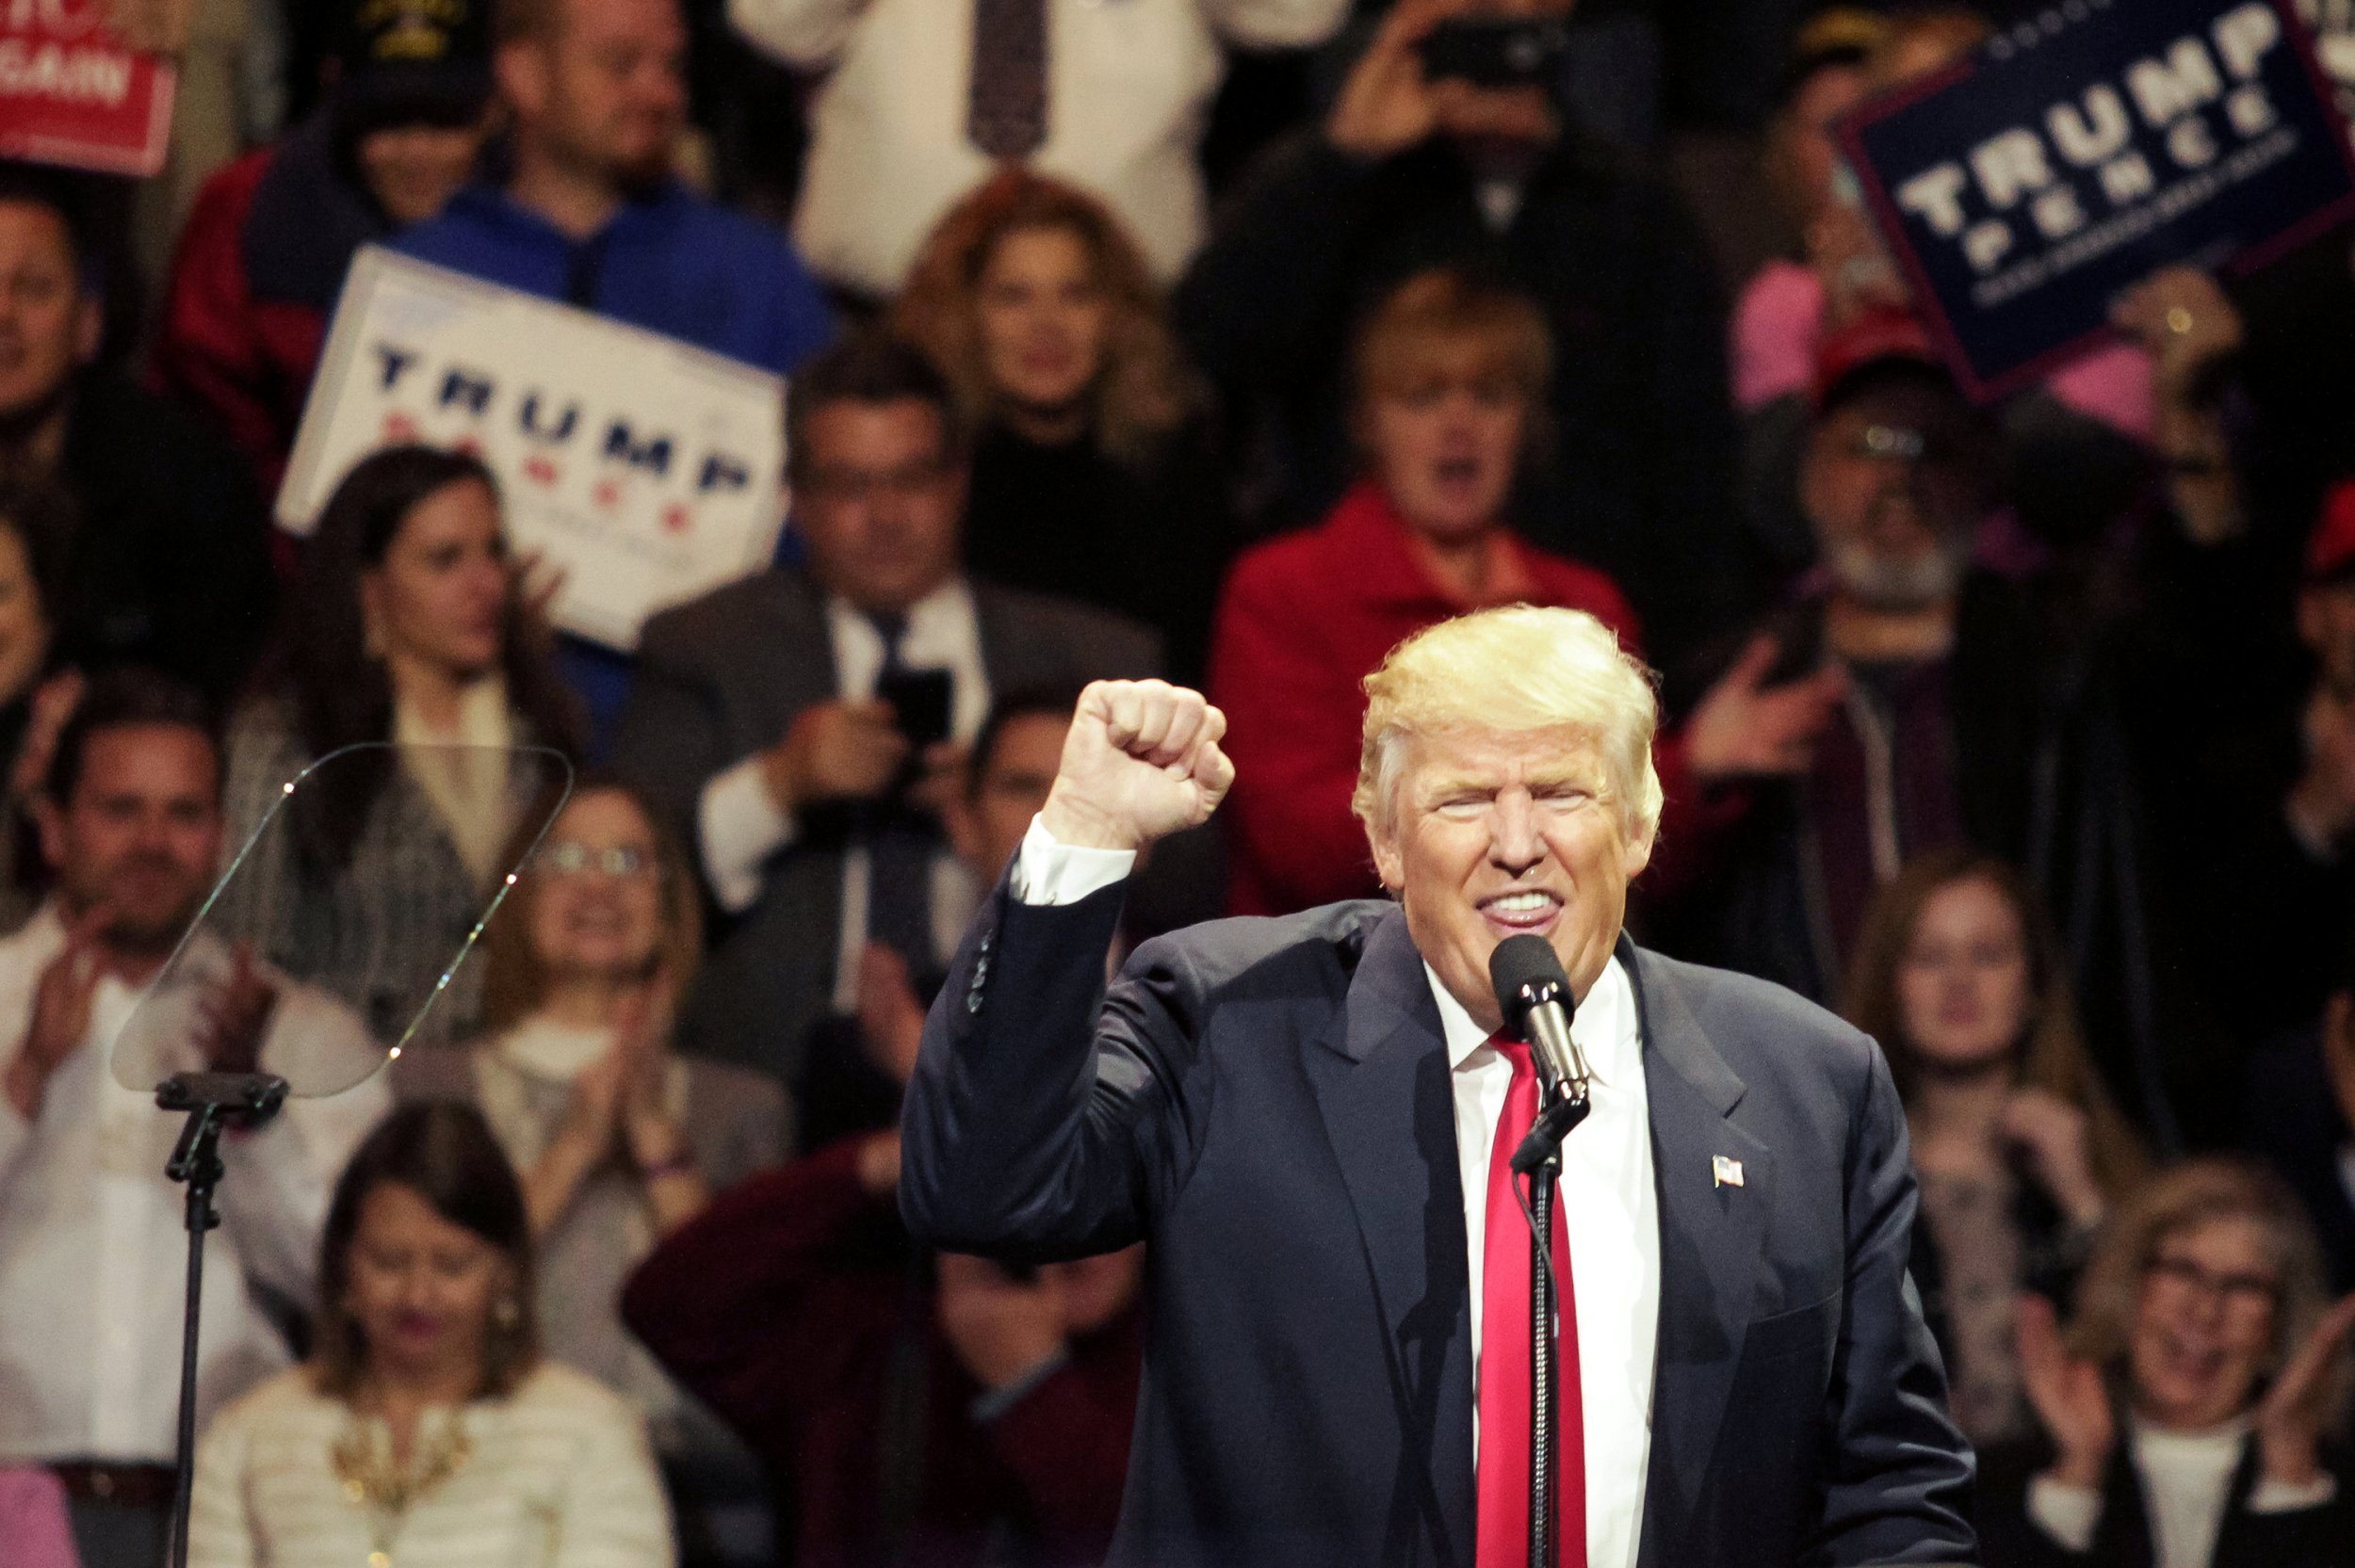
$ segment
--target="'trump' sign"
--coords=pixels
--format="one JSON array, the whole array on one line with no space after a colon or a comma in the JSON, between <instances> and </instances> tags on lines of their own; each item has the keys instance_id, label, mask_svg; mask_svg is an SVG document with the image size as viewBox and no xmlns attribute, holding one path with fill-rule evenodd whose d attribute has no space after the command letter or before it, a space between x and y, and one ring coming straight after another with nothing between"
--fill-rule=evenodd
<instances>
[{"instance_id":1,"label":"'trump' sign","mask_svg":"<svg viewBox=\"0 0 2355 1568\"><path fill-rule=\"evenodd\" d=\"M176 78L170 63L125 48L106 26L106 0L0 0L0 155L117 174L145 176L158 172L165 160Z\"/></svg>"},{"instance_id":2,"label":"'trump' sign","mask_svg":"<svg viewBox=\"0 0 2355 1568\"><path fill-rule=\"evenodd\" d=\"M782 383L772 375L665 337L367 246L354 258L277 505L282 526L306 534L348 470L385 445L417 442L476 453L499 476L512 540L565 574L552 614L562 628L627 650L648 614L769 564L783 519Z\"/></svg>"},{"instance_id":3,"label":"'trump' sign","mask_svg":"<svg viewBox=\"0 0 2355 1568\"><path fill-rule=\"evenodd\" d=\"M2054 8L1998 36L1958 68L1863 106L1839 128L1881 223L1967 387L1981 396L2009 390L2103 329L2115 297L2163 265L2251 265L2355 208L2355 169L2347 132L2297 25L2278 0L2056 0Z\"/></svg>"}]
</instances>

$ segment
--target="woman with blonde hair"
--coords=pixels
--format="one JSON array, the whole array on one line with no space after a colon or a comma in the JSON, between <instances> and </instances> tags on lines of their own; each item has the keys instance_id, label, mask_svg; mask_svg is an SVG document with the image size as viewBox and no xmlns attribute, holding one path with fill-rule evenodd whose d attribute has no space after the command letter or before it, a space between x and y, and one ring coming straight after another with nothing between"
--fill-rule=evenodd
<instances>
[{"instance_id":1,"label":"woman with blonde hair","mask_svg":"<svg viewBox=\"0 0 2355 1568\"><path fill-rule=\"evenodd\" d=\"M700 896L691 866L635 789L594 777L577 788L548 828L484 938L484 1034L464 1047L412 1047L394 1066L394 1085L404 1100L462 1100L479 1107L520 1176L539 1264L534 1313L547 1353L630 1398L646 1419L691 1540L701 1507L759 1498L749 1460L715 1419L686 1399L619 1320L620 1291L631 1270L661 1237L701 1211L714 1193L783 1156L788 1115L784 1091L758 1073L673 1054L667 1036L675 1003L692 980L701 948Z\"/></svg>"},{"instance_id":2,"label":"woman with blonde hair","mask_svg":"<svg viewBox=\"0 0 2355 1568\"><path fill-rule=\"evenodd\" d=\"M1917 858L1879 892L1861 924L1848 985L1846 1016L1881 1043L1907 1111L1922 1194L1923 1227L1916 1249L1932 1321L1944 1323L1954 1412L1966 1435L1982 1444L2019 1435L2028 1423L2014 1350L2013 1301L2023 1287L2064 1297L2104 1217L2148 1169L2140 1142L2101 1083L2081 1035L2058 940L2027 881L2006 862L1965 849Z\"/></svg>"},{"instance_id":3,"label":"woman with blonde hair","mask_svg":"<svg viewBox=\"0 0 2355 1568\"><path fill-rule=\"evenodd\" d=\"M2066 1336L2051 1303L2029 1297L2019 1311L2019 1356L2042 1438L1986 1456L1981 1495L1986 1560L2027 1568L2339 1568L2355 1560L2355 1495L2324 1434L2344 1415L2347 1349L2355 1334L2355 1296L2330 1302L2311 1224L2280 1179L2251 1164L2211 1158L2190 1161L2150 1181L2120 1210L2087 1268Z\"/></svg>"},{"instance_id":4,"label":"woman with blonde hair","mask_svg":"<svg viewBox=\"0 0 2355 1568\"><path fill-rule=\"evenodd\" d=\"M1003 170L953 207L933 232L891 315L892 327L936 361L976 433L965 535L967 564L978 574L1010 585L1089 602L1160 627L1180 677L1196 669L1230 529L1203 420L1204 401L1165 319L1159 292L1133 240L1100 202L1076 188L1017 168Z\"/></svg>"}]
</instances>

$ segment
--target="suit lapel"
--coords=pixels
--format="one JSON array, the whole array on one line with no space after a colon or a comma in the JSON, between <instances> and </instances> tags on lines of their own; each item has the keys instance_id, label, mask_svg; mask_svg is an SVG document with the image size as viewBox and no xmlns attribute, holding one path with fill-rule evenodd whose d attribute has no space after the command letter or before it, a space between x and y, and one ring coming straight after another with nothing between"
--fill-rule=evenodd
<instances>
[{"instance_id":1,"label":"suit lapel","mask_svg":"<svg viewBox=\"0 0 2355 1568\"><path fill-rule=\"evenodd\" d=\"M1472 1397L1465 1227L1449 1066L1437 1010L1402 914L1392 911L1375 919L1342 1007L1326 1031L1306 1053L1306 1066L1357 1224L1387 1337L1386 1370L1401 1416L1401 1464L1391 1482L1379 1562L1470 1563L1473 1545Z\"/></svg>"},{"instance_id":2,"label":"suit lapel","mask_svg":"<svg viewBox=\"0 0 2355 1568\"><path fill-rule=\"evenodd\" d=\"M1771 1152L1730 1119L1745 1087L1707 1038L1661 963L1623 939L1618 952L1634 984L1641 1025L1661 1228L1661 1282L1651 1450L1639 1565L1648 1568L1672 1563L1679 1530L1694 1516L1705 1473L1716 1446L1758 1286L1760 1259L1775 1179ZM1741 1161L1741 1186L1718 1185L1713 1167L1719 1156Z\"/></svg>"}]
</instances>

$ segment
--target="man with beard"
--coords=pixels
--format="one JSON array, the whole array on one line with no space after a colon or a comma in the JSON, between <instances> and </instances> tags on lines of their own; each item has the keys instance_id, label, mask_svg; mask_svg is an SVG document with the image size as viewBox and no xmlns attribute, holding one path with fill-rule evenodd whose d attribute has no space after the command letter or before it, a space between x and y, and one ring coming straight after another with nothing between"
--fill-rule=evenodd
<instances>
[{"instance_id":1,"label":"man with beard","mask_svg":"<svg viewBox=\"0 0 2355 1568\"><path fill-rule=\"evenodd\" d=\"M202 905L220 854L219 759L201 698L162 678L128 670L99 678L63 731L35 815L57 892L23 930L0 944L0 1452L51 1467L66 1488L85 1568L153 1564L161 1557L171 1493L185 1250L183 1192L161 1174L180 1124L119 1079L200 1067L276 1069L342 1052L355 1067L375 1054L355 1017L320 994L223 956L231 985L201 1007L187 1037L166 1039L142 1022L132 1038L154 1043L148 1073L117 1075L115 1043ZM207 1249L198 1388L207 1412L289 1361L289 1350L267 1308L300 1311L311 1301L317 1237L334 1174L388 1102L380 1079L331 1099L293 1101L269 1126L224 1140L223 1229Z\"/></svg>"},{"instance_id":2,"label":"man with beard","mask_svg":"<svg viewBox=\"0 0 2355 1568\"><path fill-rule=\"evenodd\" d=\"M1916 854L1964 842L2027 862L2065 812L2055 785L2071 782L2071 706L2014 585L1971 567L1975 535L1993 500L1997 447L1909 317L1870 317L1827 343L1818 365L1813 421L1802 463L1799 492L1824 561L1817 588L1756 630L1736 660L1764 666L1770 683L1837 670L1843 691L1790 781L1746 784L1739 817L1695 850L1690 890L1655 912L1657 938L1673 952L1770 978L1821 1002L1836 1000L1858 924L1876 889Z\"/></svg>"},{"instance_id":3,"label":"man with beard","mask_svg":"<svg viewBox=\"0 0 2355 1568\"><path fill-rule=\"evenodd\" d=\"M831 314L820 290L782 234L694 194L671 173L688 106L685 69L689 36L676 0L500 0L494 13L494 78L512 130L499 156L505 179L462 188L439 215L398 237L394 249L430 263L641 327L783 376L790 374L832 335ZM599 754L628 684L629 661L604 647L567 638L560 650L564 673L589 704Z\"/></svg>"}]
</instances>

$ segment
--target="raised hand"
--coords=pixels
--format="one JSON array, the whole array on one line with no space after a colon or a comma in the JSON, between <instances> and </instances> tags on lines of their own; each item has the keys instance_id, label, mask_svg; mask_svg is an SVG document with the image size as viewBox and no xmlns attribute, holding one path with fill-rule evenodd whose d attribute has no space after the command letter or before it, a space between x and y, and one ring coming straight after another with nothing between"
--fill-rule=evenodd
<instances>
[{"instance_id":1,"label":"raised hand","mask_svg":"<svg viewBox=\"0 0 2355 1568\"><path fill-rule=\"evenodd\" d=\"M2098 1490L2116 1441L2116 1418L2100 1367L2071 1355L2063 1343L2054 1305L2042 1297L2022 1294L2016 1308L2016 1340L2023 1387L2031 1404L2055 1445L2057 1456L2051 1474L2065 1485Z\"/></svg>"},{"instance_id":2,"label":"raised hand","mask_svg":"<svg viewBox=\"0 0 2355 1568\"><path fill-rule=\"evenodd\" d=\"M2074 1223L2086 1227L2099 1222L2106 1207L2106 1200L2094 1175L2090 1151L2088 1119L2081 1109L2046 1090L2028 1088L2012 1092L1999 1113L1998 1135L2025 1153L2032 1174L2065 1215Z\"/></svg>"},{"instance_id":3,"label":"raised hand","mask_svg":"<svg viewBox=\"0 0 2355 1568\"><path fill-rule=\"evenodd\" d=\"M2172 267L2159 270L2122 296L2111 312L2113 324L2137 336L2154 358L2158 391L2163 398L2184 396L2208 363L2240 347L2245 330L2239 312L2208 273L2190 267Z\"/></svg>"},{"instance_id":4,"label":"raised hand","mask_svg":"<svg viewBox=\"0 0 2355 1568\"><path fill-rule=\"evenodd\" d=\"M1049 1272L1020 1279L995 1263L963 1254L942 1253L938 1260L939 1312L943 1330L965 1367L986 1388L1001 1388L1015 1382L1063 1350L1064 1313L1061 1288Z\"/></svg>"},{"instance_id":5,"label":"raised hand","mask_svg":"<svg viewBox=\"0 0 2355 1568\"><path fill-rule=\"evenodd\" d=\"M887 703L871 700L863 702L837 701L813 705L796 716L784 737L763 754L762 774L771 798L780 811L788 815L826 800L870 798L882 794L897 776L908 754L908 743L896 727L895 714Z\"/></svg>"},{"instance_id":6,"label":"raised hand","mask_svg":"<svg viewBox=\"0 0 2355 1568\"><path fill-rule=\"evenodd\" d=\"M1845 691L1845 677L1837 665L1829 665L1804 678L1769 688L1763 684L1780 651L1769 636L1755 638L1698 703L1683 728L1687 760L1696 776L1705 780L1799 774L1811 768L1816 745Z\"/></svg>"},{"instance_id":7,"label":"raised hand","mask_svg":"<svg viewBox=\"0 0 2355 1568\"><path fill-rule=\"evenodd\" d=\"M1438 107L1423 71L1417 46L1442 20L1462 9L1461 0L1402 0L1389 10L1342 85L1325 126L1326 139L1338 150L1366 158L1380 158L1417 144L1438 129Z\"/></svg>"},{"instance_id":8,"label":"raised hand","mask_svg":"<svg viewBox=\"0 0 2355 1568\"><path fill-rule=\"evenodd\" d=\"M2265 1479L2295 1485L2310 1484L2323 1474L2316 1450L2337 1379L2335 1375L2355 1340L2355 1293L2339 1300L2285 1362L2255 1412L2254 1424Z\"/></svg>"},{"instance_id":9,"label":"raised hand","mask_svg":"<svg viewBox=\"0 0 2355 1568\"><path fill-rule=\"evenodd\" d=\"M1226 731L1226 717L1196 692L1158 681L1094 683L1081 695L1041 822L1064 845L1130 850L1208 820L1232 785L1235 768L1218 746Z\"/></svg>"},{"instance_id":10,"label":"raised hand","mask_svg":"<svg viewBox=\"0 0 2355 1568\"><path fill-rule=\"evenodd\" d=\"M200 1025L195 1043L202 1058L212 1070L226 1073L252 1073L257 1069L262 1047L279 994L277 986L259 971L251 943L240 942L235 947L231 974L200 1008Z\"/></svg>"},{"instance_id":11,"label":"raised hand","mask_svg":"<svg viewBox=\"0 0 2355 1568\"><path fill-rule=\"evenodd\" d=\"M48 1079L82 1045L89 1031L95 989L108 969L102 938L112 913L103 904L84 913L69 929L64 946L43 971L36 986L31 1018L18 1053L6 1071L5 1091L20 1115L29 1121L38 1114Z\"/></svg>"}]
</instances>

